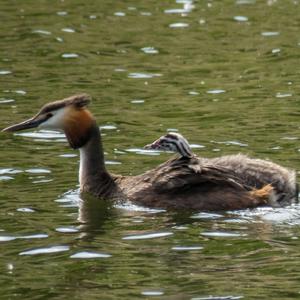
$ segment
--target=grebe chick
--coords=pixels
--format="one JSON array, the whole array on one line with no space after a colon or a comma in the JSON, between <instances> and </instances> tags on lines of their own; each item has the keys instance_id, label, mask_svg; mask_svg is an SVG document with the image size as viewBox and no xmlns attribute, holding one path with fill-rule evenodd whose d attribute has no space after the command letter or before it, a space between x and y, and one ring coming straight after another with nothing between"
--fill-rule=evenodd
<instances>
[{"instance_id":1,"label":"grebe chick","mask_svg":"<svg viewBox=\"0 0 300 300\"><path fill-rule=\"evenodd\" d=\"M179 154L183 157L190 158L192 158L194 155L192 151L188 142L181 134L173 132L169 132L169 133L163 136L156 140L152 143L145 146L144 147L145 149L149 149L174 152Z\"/></svg>"},{"instance_id":2,"label":"grebe chick","mask_svg":"<svg viewBox=\"0 0 300 300\"><path fill-rule=\"evenodd\" d=\"M274 189L273 195L270 199L270 203L274 206L282 205L287 205L298 200L298 187L296 181L296 176L295 171L290 170L272 162L264 160L251 158L242 154L238 154L236 155L228 155L210 159L198 158L200 163L210 164L221 168L225 168L229 170L245 184L253 188L261 188L266 185L270 184ZM187 158L196 158L196 155L193 153L187 140L179 133L170 132L151 143L143 148L148 149L153 149L165 151L171 151L177 153L182 157Z\"/></svg>"},{"instance_id":3,"label":"grebe chick","mask_svg":"<svg viewBox=\"0 0 300 300\"><path fill-rule=\"evenodd\" d=\"M106 169L100 131L95 119L87 108L90 98L87 94L83 94L46 104L35 116L23 122L7 127L2 131L11 132L32 128L53 129L63 131L71 147L80 151L79 179L81 191L109 201L129 201L139 205L157 208L199 210L208 211L242 209L266 205L273 193L273 188L269 185L258 188L254 185L250 186L246 184L231 170L211 161L201 160L195 157L189 157L173 158L143 174L135 176L112 175Z\"/></svg>"}]
</instances>

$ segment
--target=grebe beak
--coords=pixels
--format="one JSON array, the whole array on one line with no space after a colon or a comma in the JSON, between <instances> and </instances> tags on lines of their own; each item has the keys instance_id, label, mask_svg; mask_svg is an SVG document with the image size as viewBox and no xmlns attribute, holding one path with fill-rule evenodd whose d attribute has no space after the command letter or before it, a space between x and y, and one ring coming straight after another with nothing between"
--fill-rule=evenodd
<instances>
[{"instance_id":1,"label":"grebe beak","mask_svg":"<svg viewBox=\"0 0 300 300\"><path fill-rule=\"evenodd\" d=\"M2 132L13 132L37 127L42 123L48 119L47 115L38 115L34 117L20 123L13 125L10 126L3 129Z\"/></svg>"}]
</instances>

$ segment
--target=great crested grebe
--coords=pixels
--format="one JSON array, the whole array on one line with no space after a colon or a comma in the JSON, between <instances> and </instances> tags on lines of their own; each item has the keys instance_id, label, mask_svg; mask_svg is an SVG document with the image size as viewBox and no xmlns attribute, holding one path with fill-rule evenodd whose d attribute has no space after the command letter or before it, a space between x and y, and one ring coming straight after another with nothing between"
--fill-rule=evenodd
<instances>
[{"instance_id":1,"label":"great crested grebe","mask_svg":"<svg viewBox=\"0 0 300 300\"><path fill-rule=\"evenodd\" d=\"M97 197L114 201L130 201L136 204L150 207L163 208L205 210L226 210L250 208L269 204L274 197L274 189L270 184L274 180L282 177L284 172L287 181L283 183L286 193L293 199L295 195L295 177L294 173L271 163L269 167L275 172L270 180L264 185L254 176L252 184L247 183L239 173L233 171L229 160L221 158L214 160L203 160L193 156L187 156L173 158L153 169L141 175L131 176L112 175L106 170L100 132L95 120L87 108L90 98L87 94L75 95L65 99L47 104L33 117L25 121L3 129L7 133L31 128L56 129L64 132L71 147L80 150L80 159L79 178L81 191L89 193ZM242 169L247 169L249 164L240 159L238 163ZM261 167L256 173L264 173Z\"/></svg>"},{"instance_id":2,"label":"great crested grebe","mask_svg":"<svg viewBox=\"0 0 300 300\"><path fill-rule=\"evenodd\" d=\"M170 132L151 143L145 146L144 149L153 149L178 153L181 157L189 159L198 159L200 164L209 164L229 170L246 185L259 189L269 184L273 187L273 194L270 198L270 204L277 205L286 205L298 200L298 187L296 181L296 176L295 172L272 162L264 160L251 158L242 154L222 156L215 158L198 158L192 151L188 142L180 133Z\"/></svg>"}]
</instances>

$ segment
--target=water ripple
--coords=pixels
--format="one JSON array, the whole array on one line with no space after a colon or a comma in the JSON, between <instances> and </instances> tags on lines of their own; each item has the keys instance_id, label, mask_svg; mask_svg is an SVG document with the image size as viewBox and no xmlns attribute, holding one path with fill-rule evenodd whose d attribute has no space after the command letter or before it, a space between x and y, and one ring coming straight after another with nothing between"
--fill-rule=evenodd
<instances>
[{"instance_id":1,"label":"water ripple","mask_svg":"<svg viewBox=\"0 0 300 300\"><path fill-rule=\"evenodd\" d=\"M193 1L185 0L181 0L183 1L176 1L176 3L181 4L183 4L183 8L168 9L164 10L164 13L169 14L186 14L191 12L195 7L193 3Z\"/></svg>"},{"instance_id":2,"label":"water ripple","mask_svg":"<svg viewBox=\"0 0 300 300\"><path fill-rule=\"evenodd\" d=\"M202 212L191 216L192 219L217 219L223 217L223 215L214 213L208 213Z\"/></svg>"},{"instance_id":3,"label":"water ripple","mask_svg":"<svg viewBox=\"0 0 300 300\"><path fill-rule=\"evenodd\" d=\"M114 71L117 72L125 72L126 70L127 69L119 68L115 68Z\"/></svg>"},{"instance_id":4,"label":"water ripple","mask_svg":"<svg viewBox=\"0 0 300 300\"><path fill-rule=\"evenodd\" d=\"M190 144L190 148L195 149L200 149L205 148L205 146L200 144Z\"/></svg>"},{"instance_id":5,"label":"water ripple","mask_svg":"<svg viewBox=\"0 0 300 300\"><path fill-rule=\"evenodd\" d=\"M58 11L56 14L60 16L66 16L68 13L69 12L63 11Z\"/></svg>"},{"instance_id":6,"label":"water ripple","mask_svg":"<svg viewBox=\"0 0 300 300\"><path fill-rule=\"evenodd\" d=\"M6 181L14 179L13 177L9 176L0 176L0 181Z\"/></svg>"},{"instance_id":7,"label":"water ripple","mask_svg":"<svg viewBox=\"0 0 300 300\"><path fill-rule=\"evenodd\" d=\"M43 183L47 183L53 181L53 179L40 179L42 180L37 180L31 182L34 184Z\"/></svg>"},{"instance_id":8,"label":"water ripple","mask_svg":"<svg viewBox=\"0 0 300 300\"><path fill-rule=\"evenodd\" d=\"M19 255L32 255L45 254L49 254L68 251L70 250L70 247L68 246L49 246L51 247L39 248L38 248L21 252L20 251Z\"/></svg>"},{"instance_id":9,"label":"water ripple","mask_svg":"<svg viewBox=\"0 0 300 300\"><path fill-rule=\"evenodd\" d=\"M234 146L247 147L248 147L248 144L237 141L223 141L225 142L213 141L214 140L210 141L213 143L220 144L224 144L228 146L230 145Z\"/></svg>"},{"instance_id":10,"label":"water ripple","mask_svg":"<svg viewBox=\"0 0 300 300\"><path fill-rule=\"evenodd\" d=\"M77 58L80 56L78 54L74 53L65 53L60 56L63 58L68 58L66 59L73 58Z\"/></svg>"},{"instance_id":11,"label":"water ripple","mask_svg":"<svg viewBox=\"0 0 300 300\"><path fill-rule=\"evenodd\" d=\"M0 104L8 103L15 102L15 100L14 99L10 99L0 98Z\"/></svg>"},{"instance_id":12,"label":"water ripple","mask_svg":"<svg viewBox=\"0 0 300 300\"><path fill-rule=\"evenodd\" d=\"M55 229L57 232L64 233L75 233L79 232L79 229L75 227L59 227Z\"/></svg>"},{"instance_id":13,"label":"water ripple","mask_svg":"<svg viewBox=\"0 0 300 300\"><path fill-rule=\"evenodd\" d=\"M277 94L276 92L276 98L282 98L291 97L292 95L292 93L282 93L278 92Z\"/></svg>"},{"instance_id":14,"label":"water ripple","mask_svg":"<svg viewBox=\"0 0 300 300\"><path fill-rule=\"evenodd\" d=\"M151 78L158 77L162 76L162 74L154 73L141 73L135 72L133 73L129 73L128 78L139 79L147 79Z\"/></svg>"},{"instance_id":15,"label":"water ripple","mask_svg":"<svg viewBox=\"0 0 300 300\"><path fill-rule=\"evenodd\" d=\"M32 168L30 169L26 169L25 172L33 174L46 174L44 173L48 174L52 172L51 171L47 169L37 168Z\"/></svg>"},{"instance_id":16,"label":"water ripple","mask_svg":"<svg viewBox=\"0 0 300 300\"><path fill-rule=\"evenodd\" d=\"M150 12L141 12L140 14L143 16L152 16L152 13Z\"/></svg>"},{"instance_id":17,"label":"water ripple","mask_svg":"<svg viewBox=\"0 0 300 300\"><path fill-rule=\"evenodd\" d=\"M71 28L62 28L61 31L69 33L75 33L76 32L75 29Z\"/></svg>"},{"instance_id":18,"label":"water ripple","mask_svg":"<svg viewBox=\"0 0 300 300\"><path fill-rule=\"evenodd\" d=\"M32 213L36 211L30 208L24 207L20 208L18 208L17 211L19 212Z\"/></svg>"},{"instance_id":19,"label":"water ripple","mask_svg":"<svg viewBox=\"0 0 300 300\"><path fill-rule=\"evenodd\" d=\"M13 241L11 240L22 239L35 239L48 238L48 235L46 234L33 234L31 235L15 236L0 236L0 242Z\"/></svg>"},{"instance_id":20,"label":"water ripple","mask_svg":"<svg viewBox=\"0 0 300 300\"><path fill-rule=\"evenodd\" d=\"M227 90L219 89L215 89L213 90L208 90L207 93L210 94L219 94L227 92L225 91Z\"/></svg>"},{"instance_id":21,"label":"water ripple","mask_svg":"<svg viewBox=\"0 0 300 300\"><path fill-rule=\"evenodd\" d=\"M176 3L181 4L191 4L195 1L193 0L176 0Z\"/></svg>"},{"instance_id":22,"label":"water ripple","mask_svg":"<svg viewBox=\"0 0 300 300\"><path fill-rule=\"evenodd\" d=\"M63 154L59 155L59 157L70 158L77 157L78 155L74 153L65 153L67 154Z\"/></svg>"},{"instance_id":23,"label":"water ripple","mask_svg":"<svg viewBox=\"0 0 300 300\"><path fill-rule=\"evenodd\" d=\"M143 212L151 214L155 214L165 212L167 211L163 209L158 209L145 207L136 205L131 203L129 203L125 202L127 203L117 204L114 206L117 208L122 209L135 212Z\"/></svg>"},{"instance_id":24,"label":"water ripple","mask_svg":"<svg viewBox=\"0 0 300 300\"><path fill-rule=\"evenodd\" d=\"M123 17L126 16L126 13L119 11L121 12L115 12L114 15L119 17Z\"/></svg>"},{"instance_id":25,"label":"water ripple","mask_svg":"<svg viewBox=\"0 0 300 300\"><path fill-rule=\"evenodd\" d=\"M16 94L23 95L27 94L27 92L23 90L16 90L14 91Z\"/></svg>"},{"instance_id":26,"label":"water ripple","mask_svg":"<svg viewBox=\"0 0 300 300\"><path fill-rule=\"evenodd\" d=\"M240 22L244 22L248 21L248 17L242 16L234 16L234 20Z\"/></svg>"},{"instance_id":27,"label":"water ripple","mask_svg":"<svg viewBox=\"0 0 300 300\"><path fill-rule=\"evenodd\" d=\"M159 53L159 51L153 47L145 47L140 49L142 50L142 51L147 54L155 54Z\"/></svg>"},{"instance_id":28,"label":"water ripple","mask_svg":"<svg viewBox=\"0 0 300 300\"><path fill-rule=\"evenodd\" d=\"M265 37L268 37L277 36L281 33L279 32L262 32L261 35Z\"/></svg>"},{"instance_id":29,"label":"water ripple","mask_svg":"<svg viewBox=\"0 0 300 300\"><path fill-rule=\"evenodd\" d=\"M123 164L121 162L117 161L105 160L105 164L110 165L118 165Z\"/></svg>"},{"instance_id":30,"label":"water ripple","mask_svg":"<svg viewBox=\"0 0 300 300\"><path fill-rule=\"evenodd\" d=\"M125 240L136 240L151 239L165 237L172 235L174 234L171 232L160 232L158 233L140 234L136 235L132 235L126 236L121 239Z\"/></svg>"},{"instance_id":31,"label":"water ripple","mask_svg":"<svg viewBox=\"0 0 300 300\"><path fill-rule=\"evenodd\" d=\"M131 100L131 103L136 104L142 104L146 101L145 100L141 100L135 99L137 100Z\"/></svg>"},{"instance_id":32,"label":"water ripple","mask_svg":"<svg viewBox=\"0 0 300 300\"><path fill-rule=\"evenodd\" d=\"M72 190L65 193L59 198L55 200L55 202L62 203L68 203L72 205L76 205L77 206L81 199L79 196L79 190Z\"/></svg>"},{"instance_id":33,"label":"water ripple","mask_svg":"<svg viewBox=\"0 0 300 300\"><path fill-rule=\"evenodd\" d=\"M99 127L101 128L99 129L104 130L115 130L118 128L114 125L104 125Z\"/></svg>"},{"instance_id":34,"label":"water ripple","mask_svg":"<svg viewBox=\"0 0 300 300\"><path fill-rule=\"evenodd\" d=\"M167 128L167 132L178 132L180 131L176 128Z\"/></svg>"},{"instance_id":35,"label":"water ripple","mask_svg":"<svg viewBox=\"0 0 300 300\"><path fill-rule=\"evenodd\" d=\"M230 296L214 296L200 297L192 298L189 300L237 300L245 298L242 296L234 296L228 295Z\"/></svg>"},{"instance_id":36,"label":"water ripple","mask_svg":"<svg viewBox=\"0 0 300 300\"><path fill-rule=\"evenodd\" d=\"M169 14L179 14L191 12L189 11L191 10L187 10L183 8L179 9L168 9L164 10L164 13Z\"/></svg>"},{"instance_id":37,"label":"water ripple","mask_svg":"<svg viewBox=\"0 0 300 300\"><path fill-rule=\"evenodd\" d=\"M141 294L141 295L148 296L159 296L164 295L164 292L159 290L144 290L146 291L142 291Z\"/></svg>"},{"instance_id":38,"label":"water ripple","mask_svg":"<svg viewBox=\"0 0 300 300\"><path fill-rule=\"evenodd\" d=\"M272 54L277 54L281 52L281 49L279 48L275 48L273 49L272 50Z\"/></svg>"},{"instance_id":39,"label":"water ripple","mask_svg":"<svg viewBox=\"0 0 300 300\"><path fill-rule=\"evenodd\" d=\"M171 28L184 28L189 27L189 24L187 23L182 23L178 22L180 23L173 23L168 26Z\"/></svg>"},{"instance_id":40,"label":"water ripple","mask_svg":"<svg viewBox=\"0 0 300 300\"><path fill-rule=\"evenodd\" d=\"M237 0L236 3L238 5L246 5L255 4L256 2L256 0Z\"/></svg>"},{"instance_id":41,"label":"water ripple","mask_svg":"<svg viewBox=\"0 0 300 300\"><path fill-rule=\"evenodd\" d=\"M5 169L0 169L0 175L7 174L16 174L24 172L22 171L17 169L7 168L3 168Z\"/></svg>"},{"instance_id":42,"label":"water ripple","mask_svg":"<svg viewBox=\"0 0 300 300\"><path fill-rule=\"evenodd\" d=\"M204 248L200 246L175 246L171 248L173 249L171 250L180 251L192 251L201 250Z\"/></svg>"},{"instance_id":43,"label":"water ripple","mask_svg":"<svg viewBox=\"0 0 300 300\"><path fill-rule=\"evenodd\" d=\"M15 135L19 136L32 138L39 139L58 139L65 138L65 134L57 131L43 130L38 130L40 131L33 132L29 132L15 133Z\"/></svg>"},{"instance_id":44,"label":"water ripple","mask_svg":"<svg viewBox=\"0 0 300 300\"><path fill-rule=\"evenodd\" d=\"M298 140L299 138L298 137L290 136L286 136L281 138L283 140L293 140L291 141L295 140Z\"/></svg>"},{"instance_id":45,"label":"water ripple","mask_svg":"<svg viewBox=\"0 0 300 300\"><path fill-rule=\"evenodd\" d=\"M238 211L232 212L240 217L253 219L255 217L259 217L261 221L262 220L267 221L271 223L278 224L293 225L299 225L300 223L300 205L298 204L293 204L293 205L285 207L278 208L264 207L257 208L254 210Z\"/></svg>"},{"instance_id":46,"label":"water ripple","mask_svg":"<svg viewBox=\"0 0 300 300\"><path fill-rule=\"evenodd\" d=\"M12 73L12 71L6 70L0 70L0 75L7 75Z\"/></svg>"},{"instance_id":47,"label":"water ripple","mask_svg":"<svg viewBox=\"0 0 300 300\"><path fill-rule=\"evenodd\" d=\"M16 237L12 236L0 236L0 242L2 242L11 241L16 239Z\"/></svg>"},{"instance_id":48,"label":"water ripple","mask_svg":"<svg viewBox=\"0 0 300 300\"><path fill-rule=\"evenodd\" d=\"M249 220L245 219L233 218L228 219L224 220L224 222L229 223L242 224L249 223Z\"/></svg>"},{"instance_id":49,"label":"water ripple","mask_svg":"<svg viewBox=\"0 0 300 300\"><path fill-rule=\"evenodd\" d=\"M87 259L104 258L108 258L112 256L113 255L103 253L91 252L83 251L74 254L70 256L70 258L81 259Z\"/></svg>"},{"instance_id":50,"label":"water ripple","mask_svg":"<svg viewBox=\"0 0 300 300\"><path fill-rule=\"evenodd\" d=\"M44 30L34 30L31 32L44 35L51 35L52 33L48 31Z\"/></svg>"},{"instance_id":51,"label":"water ripple","mask_svg":"<svg viewBox=\"0 0 300 300\"><path fill-rule=\"evenodd\" d=\"M202 232L201 234L202 236L211 237L218 237L223 238L238 237L247 236L247 234L236 233L232 232L226 232L222 231L224 232L214 231L216 232Z\"/></svg>"},{"instance_id":52,"label":"water ripple","mask_svg":"<svg viewBox=\"0 0 300 300\"><path fill-rule=\"evenodd\" d=\"M49 237L48 234L31 234L33 235L29 235L19 236L16 238L20 239L36 239L47 238Z\"/></svg>"},{"instance_id":53,"label":"water ripple","mask_svg":"<svg viewBox=\"0 0 300 300\"><path fill-rule=\"evenodd\" d=\"M146 155L155 156L160 155L160 152L162 151L154 150L149 150L151 149L147 150L142 148L128 148L130 149L125 149L125 151L135 153L141 155Z\"/></svg>"}]
</instances>

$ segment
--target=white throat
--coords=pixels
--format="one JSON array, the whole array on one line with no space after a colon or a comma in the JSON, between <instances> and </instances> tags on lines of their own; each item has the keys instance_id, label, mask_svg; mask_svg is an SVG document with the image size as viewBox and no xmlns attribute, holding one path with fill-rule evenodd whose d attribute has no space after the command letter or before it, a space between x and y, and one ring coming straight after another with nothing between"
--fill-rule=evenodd
<instances>
[{"instance_id":1,"label":"white throat","mask_svg":"<svg viewBox=\"0 0 300 300\"><path fill-rule=\"evenodd\" d=\"M40 124L39 128L44 129L58 130L62 130L64 121L64 117L66 113L66 108L63 108L50 112L54 115L46 121L41 124Z\"/></svg>"},{"instance_id":2,"label":"white throat","mask_svg":"<svg viewBox=\"0 0 300 300\"><path fill-rule=\"evenodd\" d=\"M80 157L79 174L79 182L81 190L83 188L85 175L84 174L85 167L87 163L87 152L85 146L84 146L80 148L79 149L80 153Z\"/></svg>"}]
</instances>

